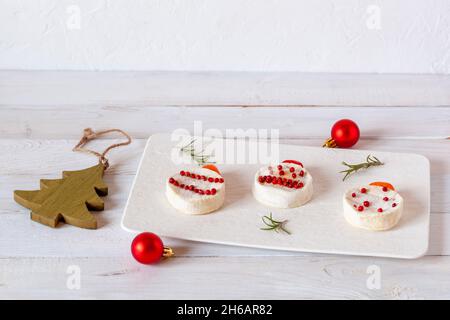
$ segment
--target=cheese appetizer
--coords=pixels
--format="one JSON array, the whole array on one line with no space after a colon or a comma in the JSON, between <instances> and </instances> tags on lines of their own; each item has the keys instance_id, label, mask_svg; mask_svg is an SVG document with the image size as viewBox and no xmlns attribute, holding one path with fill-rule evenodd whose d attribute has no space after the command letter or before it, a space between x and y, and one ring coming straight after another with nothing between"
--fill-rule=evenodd
<instances>
[{"instance_id":1,"label":"cheese appetizer","mask_svg":"<svg viewBox=\"0 0 450 320\"><path fill-rule=\"evenodd\" d=\"M253 189L254 197L261 203L270 207L283 208L291 208L298 207L306 203L312 198L313 190L313 180L310 173L304 168L302 163L294 160L286 160L279 164L267 166L260 168L255 175Z\"/></svg>"},{"instance_id":2,"label":"cheese appetizer","mask_svg":"<svg viewBox=\"0 0 450 320\"><path fill-rule=\"evenodd\" d=\"M387 230L393 228L401 218L403 209L403 198L397 193L392 185L385 182L374 182L369 185L350 189L345 193L343 198L344 216L348 223L356 227L377 231Z\"/></svg>"},{"instance_id":3,"label":"cheese appetizer","mask_svg":"<svg viewBox=\"0 0 450 320\"><path fill-rule=\"evenodd\" d=\"M223 205L225 198L225 182L222 176L216 167L212 165L207 165L201 168L194 168L189 170L182 170L168 179L166 185L166 195L169 202L172 206L183 213L195 215L210 213L218 209Z\"/></svg>"}]
</instances>

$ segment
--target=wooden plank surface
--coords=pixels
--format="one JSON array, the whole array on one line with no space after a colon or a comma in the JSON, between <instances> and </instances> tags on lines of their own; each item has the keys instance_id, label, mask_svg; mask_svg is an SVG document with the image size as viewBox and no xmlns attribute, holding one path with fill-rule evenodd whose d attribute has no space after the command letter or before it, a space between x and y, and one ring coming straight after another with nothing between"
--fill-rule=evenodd
<instances>
[{"instance_id":1,"label":"wooden plank surface","mask_svg":"<svg viewBox=\"0 0 450 320\"><path fill-rule=\"evenodd\" d=\"M44 258L0 259L0 298L12 299L16 298L93 299L265 299L450 299L450 294L450 257L427 257L417 260L401 260L335 256L277 257L178 257L153 266L137 265L128 254L119 258ZM74 270L80 275L79 289L73 285L69 286ZM370 277L375 270L379 280L379 287L372 284Z\"/></svg>"},{"instance_id":2,"label":"wooden plank surface","mask_svg":"<svg viewBox=\"0 0 450 320\"><path fill-rule=\"evenodd\" d=\"M444 138L449 137L450 108L436 107L419 108L415 107L396 107L388 108L366 107L289 107L285 106L267 107L217 107L205 106L201 107L167 106L150 107L124 106L120 107L73 105L64 107L58 106L39 107L35 106L0 106L0 118L2 122L0 133L2 138L57 139L78 139L83 127L101 128L108 127L119 127L127 131L135 138L146 138L153 133L164 132L171 132L176 129L185 129L193 133L196 120L204 131L211 128L223 131L230 129L279 129L280 138L327 139L331 128L336 119L351 118L359 124L363 136L368 139L391 138Z\"/></svg>"},{"instance_id":3,"label":"wooden plank surface","mask_svg":"<svg viewBox=\"0 0 450 320\"><path fill-rule=\"evenodd\" d=\"M450 236L450 160L450 84L448 76L391 76L283 75L179 74L157 73L153 74L129 73L28 72L2 71L0 77L0 298L287 298L408 299L449 298ZM124 204L147 137L155 132L170 132L178 127L193 130L193 121L201 120L205 128L279 128L283 142L317 146L327 137L331 124L337 119L351 117L360 124L363 138L356 148L373 150L420 153L429 158L431 165L431 227L429 256L416 260L397 260L296 253L223 246L168 239L163 239L177 251L177 257L156 266L142 266L132 260L129 249L133 235L122 231L119 224ZM103 128L117 127L130 131L135 140L131 146L111 151L111 168L105 175L110 191L104 212L97 214L101 227L98 231L82 230L65 225L54 230L30 221L27 210L12 202L13 189L36 189L40 178L58 178L62 170L84 168L96 162L87 155L70 152L84 127ZM69 265L80 266L81 274L81 290L69 290L66 285ZM381 288L373 291L367 287L367 268L372 265L379 266L381 274ZM104 140L93 143L94 148L100 148L111 141Z\"/></svg>"},{"instance_id":4,"label":"wooden plank surface","mask_svg":"<svg viewBox=\"0 0 450 320\"><path fill-rule=\"evenodd\" d=\"M58 106L97 105L116 106L205 105L296 105L331 106L450 106L450 75L356 74L308 74L291 72L277 73L251 72L87 72L67 71L63 73L55 71L0 71L0 105L12 105Z\"/></svg>"}]
</instances>

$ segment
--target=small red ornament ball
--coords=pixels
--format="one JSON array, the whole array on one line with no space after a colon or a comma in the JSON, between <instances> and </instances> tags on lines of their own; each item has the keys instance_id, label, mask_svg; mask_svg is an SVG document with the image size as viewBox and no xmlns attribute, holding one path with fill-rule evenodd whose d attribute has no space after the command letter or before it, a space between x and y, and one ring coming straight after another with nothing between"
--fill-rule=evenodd
<instances>
[{"instance_id":1,"label":"small red ornament ball","mask_svg":"<svg viewBox=\"0 0 450 320\"><path fill-rule=\"evenodd\" d=\"M162 258L164 251L164 246L162 241L156 234L148 232L143 232L135 237L131 245L131 251L134 258L139 262L143 264L152 264L158 262Z\"/></svg>"},{"instance_id":2,"label":"small red ornament ball","mask_svg":"<svg viewBox=\"0 0 450 320\"><path fill-rule=\"evenodd\" d=\"M343 119L336 122L333 126L331 130L331 136L334 141L338 147L343 148L350 148L358 142L360 136L360 132L359 128L355 122L349 119Z\"/></svg>"}]
</instances>

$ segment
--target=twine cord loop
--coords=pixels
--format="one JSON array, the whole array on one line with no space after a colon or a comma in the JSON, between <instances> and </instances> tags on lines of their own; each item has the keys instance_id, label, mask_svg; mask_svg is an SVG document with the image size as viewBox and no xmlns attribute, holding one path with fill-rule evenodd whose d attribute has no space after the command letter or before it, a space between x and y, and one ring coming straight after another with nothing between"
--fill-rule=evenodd
<instances>
[{"instance_id":1,"label":"twine cord loop","mask_svg":"<svg viewBox=\"0 0 450 320\"><path fill-rule=\"evenodd\" d=\"M83 136L77 144L71 151L79 151L92 154L98 157L100 163L104 165L106 170L109 166L109 162L107 158L106 159L106 154L111 150L118 147L127 145L131 143L132 139L127 133L122 130L116 128L95 132L90 128L86 128L83 132ZM113 144L107 147L102 153L92 150L85 148L85 146L88 142L97 138L102 135L107 134L113 132L118 132L125 136L127 140L123 142Z\"/></svg>"}]
</instances>

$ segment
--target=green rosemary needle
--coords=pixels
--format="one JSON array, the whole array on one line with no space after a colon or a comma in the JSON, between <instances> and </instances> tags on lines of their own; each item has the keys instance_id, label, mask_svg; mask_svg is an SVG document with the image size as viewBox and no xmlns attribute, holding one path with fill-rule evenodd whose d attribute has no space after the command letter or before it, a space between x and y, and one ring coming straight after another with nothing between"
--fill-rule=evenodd
<instances>
[{"instance_id":1,"label":"green rosemary needle","mask_svg":"<svg viewBox=\"0 0 450 320\"><path fill-rule=\"evenodd\" d=\"M262 219L263 223L268 227L263 227L259 229L262 230L269 231L274 230L275 232L279 232L282 231L288 234L290 234L291 233L284 228L284 224L287 223L288 220L278 221L273 219L272 214L271 212L268 217L267 215L266 215L262 217Z\"/></svg>"},{"instance_id":2,"label":"green rosemary needle","mask_svg":"<svg viewBox=\"0 0 450 320\"><path fill-rule=\"evenodd\" d=\"M357 164L349 164L345 162L341 163L349 168L346 170L340 171L340 173L345 173L345 176L343 177L343 181L351 174L356 172L361 169L365 169L369 168L373 166L378 166L385 165L378 158L369 154L366 159L366 162L361 163Z\"/></svg>"},{"instance_id":3,"label":"green rosemary needle","mask_svg":"<svg viewBox=\"0 0 450 320\"><path fill-rule=\"evenodd\" d=\"M197 152L195 149L194 144L196 140L197 139L193 139L191 142L181 148L180 150L185 153L189 155L198 165L202 165L216 163L208 160L211 158L211 155L204 155L204 150Z\"/></svg>"}]
</instances>

